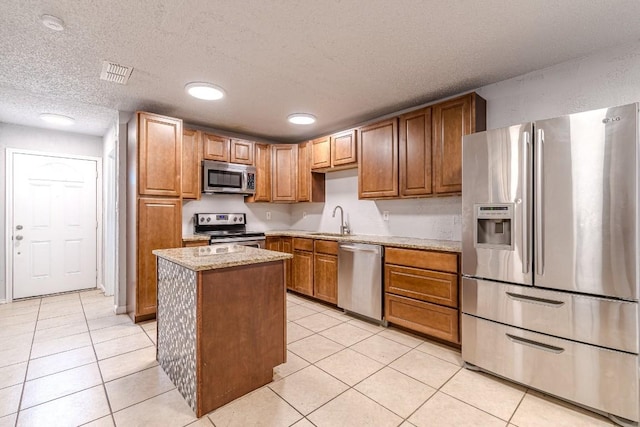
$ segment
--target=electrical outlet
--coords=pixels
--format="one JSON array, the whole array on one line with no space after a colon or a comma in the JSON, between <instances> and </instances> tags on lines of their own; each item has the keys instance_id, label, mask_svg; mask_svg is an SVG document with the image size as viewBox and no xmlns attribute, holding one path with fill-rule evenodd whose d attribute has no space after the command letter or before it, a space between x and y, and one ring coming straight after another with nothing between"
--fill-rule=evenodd
<instances>
[{"instance_id":1,"label":"electrical outlet","mask_svg":"<svg viewBox=\"0 0 640 427\"><path fill-rule=\"evenodd\" d=\"M304 220L307 216L307 215L306 211L303 211L302 213L302 217Z\"/></svg>"},{"instance_id":2,"label":"electrical outlet","mask_svg":"<svg viewBox=\"0 0 640 427\"><path fill-rule=\"evenodd\" d=\"M389 221L389 211L383 211L383 221Z\"/></svg>"},{"instance_id":3,"label":"electrical outlet","mask_svg":"<svg viewBox=\"0 0 640 427\"><path fill-rule=\"evenodd\" d=\"M268 211L266 213L266 220L271 220L271 213L272 212Z\"/></svg>"}]
</instances>

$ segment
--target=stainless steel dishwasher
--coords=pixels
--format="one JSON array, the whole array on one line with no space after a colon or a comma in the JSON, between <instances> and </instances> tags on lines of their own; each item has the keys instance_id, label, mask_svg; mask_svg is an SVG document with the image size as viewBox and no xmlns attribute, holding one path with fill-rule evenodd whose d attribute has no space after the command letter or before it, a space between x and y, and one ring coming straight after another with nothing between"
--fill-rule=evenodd
<instances>
[{"instance_id":1,"label":"stainless steel dishwasher","mask_svg":"<svg viewBox=\"0 0 640 427\"><path fill-rule=\"evenodd\" d=\"M383 246L377 245L354 243L341 243L339 247L338 262L338 294L337 305L345 311L361 315L380 322L383 322L382 297L382 263L384 252Z\"/></svg>"}]
</instances>

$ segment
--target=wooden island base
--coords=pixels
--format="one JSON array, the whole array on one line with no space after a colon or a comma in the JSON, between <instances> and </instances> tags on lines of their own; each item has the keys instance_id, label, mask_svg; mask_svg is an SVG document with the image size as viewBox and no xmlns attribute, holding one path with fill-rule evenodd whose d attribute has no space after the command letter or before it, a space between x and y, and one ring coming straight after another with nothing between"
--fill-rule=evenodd
<instances>
[{"instance_id":1,"label":"wooden island base","mask_svg":"<svg viewBox=\"0 0 640 427\"><path fill-rule=\"evenodd\" d=\"M186 400L199 417L272 381L273 368L286 361L286 296L284 282L284 262L280 260L271 262L200 271L195 271L158 257L158 361Z\"/></svg>"}]
</instances>

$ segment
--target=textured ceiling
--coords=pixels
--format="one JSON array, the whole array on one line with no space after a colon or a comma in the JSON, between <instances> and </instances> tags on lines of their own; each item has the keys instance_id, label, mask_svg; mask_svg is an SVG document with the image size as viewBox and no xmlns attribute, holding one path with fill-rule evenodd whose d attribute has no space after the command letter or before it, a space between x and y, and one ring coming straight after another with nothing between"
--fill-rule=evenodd
<instances>
[{"instance_id":1,"label":"textured ceiling","mask_svg":"<svg viewBox=\"0 0 640 427\"><path fill-rule=\"evenodd\" d=\"M609 47L640 39L640 2L636 0L449 0L321 0L246 0L242 1L168 0L117 0L94 2L70 0L1 0L0 5L0 121L37 126L39 112L57 112L75 117L74 131L102 136L113 121L114 111L145 110L182 118L187 122L278 141L298 141L388 113L472 89ZM228 97L218 102L199 101L184 94L184 84L193 81L209 81L224 87ZM98 80L103 59L135 67L127 86ZM285 121L288 113L309 111L318 117L317 124L298 128ZM42 13L61 17L68 26L64 32L52 32L39 22Z\"/></svg>"}]
</instances>

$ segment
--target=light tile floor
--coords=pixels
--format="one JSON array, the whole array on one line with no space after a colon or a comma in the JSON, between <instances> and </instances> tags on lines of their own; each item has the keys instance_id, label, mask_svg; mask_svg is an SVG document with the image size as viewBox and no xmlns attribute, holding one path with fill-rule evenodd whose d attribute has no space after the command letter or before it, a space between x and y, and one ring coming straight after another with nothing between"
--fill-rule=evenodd
<instances>
[{"instance_id":1,"label":"light tile floor","mask_svg":"<svg viewBox=\"0 0 640 427\"><path fill-rule=\"evenodd\" d=\"M112 300L95 290L21 301L0 306L0 426L213 426L499 426L592 426L612 425L605 418L514 384L462 368L460 352L392 328L387 329L356 319L330 307L291 294L287 295L288 315L288 362L275 369L273 382L217 410L198 420L155 360L156 322L133 325L127 315L112 315Z\"/></svg>"}]
</instances>

